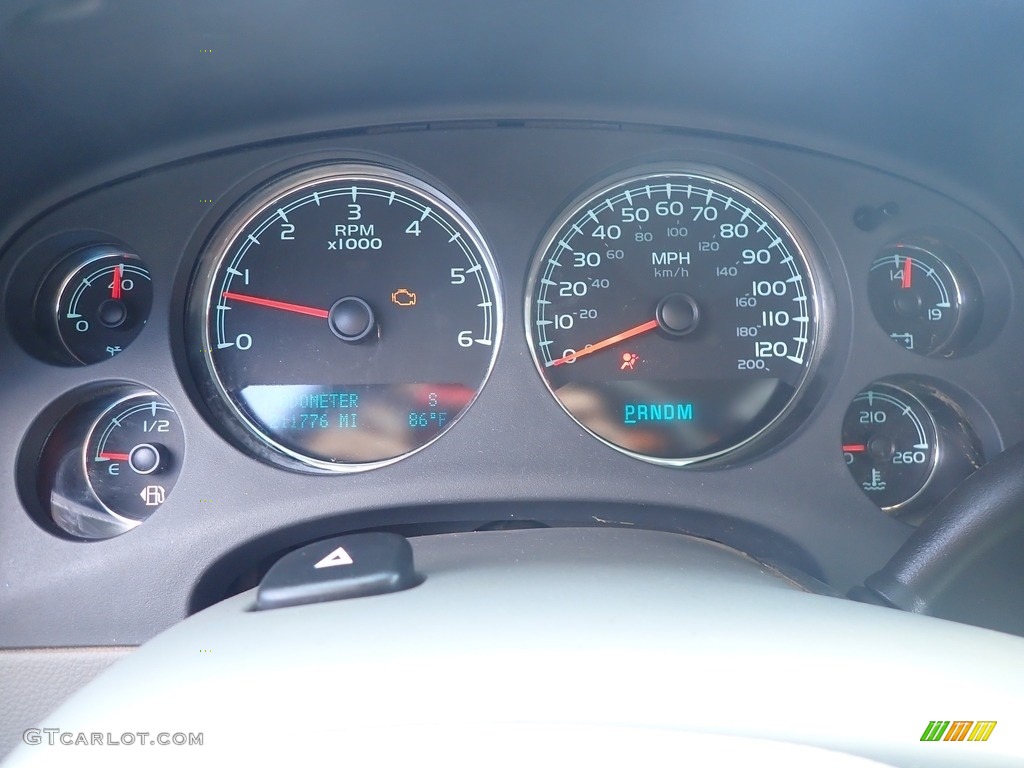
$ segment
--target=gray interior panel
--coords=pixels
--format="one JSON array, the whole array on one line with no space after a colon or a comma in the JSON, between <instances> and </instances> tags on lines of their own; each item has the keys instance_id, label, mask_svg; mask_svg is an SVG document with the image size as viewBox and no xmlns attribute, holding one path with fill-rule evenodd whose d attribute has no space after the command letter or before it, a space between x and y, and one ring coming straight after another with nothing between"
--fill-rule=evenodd
<instances>
[{"instance_id":1,"label":"gray interior panel","mask_svg":"<svg viewBox=\"0 0 1024 768\"><path fill-rule=\"evenodd\" d=\"M806 593L770 571L728 549L670 533L566 529L456 534L414 539L415 564L425 583L395 594L255 612L253 592L245 593L190 618L139 649L44 721L44 726L71 732L202 732L203 746L86 749L23 745L8 765L131 764L144 748L146 758L208 764L285 752L310 757L336 746L377 764L395 764L407 739L458 732L452 756L465 759L484 733L513 739L522 727L683 731L789 742L872 758L891 765L956 765L1012 765L1024 748L1019 730L1006 723L989 741L937 744L919 740L931 713L1017 713L1024 705L1024 639L949 622ZM550 754L538 753L537 761L551 765Z\"/></svg>"}]
</instances>

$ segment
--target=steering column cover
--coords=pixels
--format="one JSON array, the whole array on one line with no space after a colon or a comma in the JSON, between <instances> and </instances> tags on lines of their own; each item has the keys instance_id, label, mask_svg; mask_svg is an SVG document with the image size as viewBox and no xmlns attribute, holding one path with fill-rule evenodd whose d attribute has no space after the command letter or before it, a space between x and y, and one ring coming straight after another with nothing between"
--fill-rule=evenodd
<instances>
[{"instance_id":1,"label":"steering column cover","mask_svg":"<svg viewBox=\"0 0 1024 768\"><path fill-rule=\"evenodd\" d=\"M967 749L972 766L1006 765L1024 756L1024 732L1011 720L1024 710L1024 639L950 622L808 593L732 549L679 535L618 529L540 529L440 535L412 540L416 568L427 580L415 589L384 595L255 612L255 592L244 593L205 610L158 636L67 701L42 726L84 732L202 732L204 747L107 749L20 746L8 764L22 766L175 764L263 763L272 755L356 764L394 764L412 754L444 757L447 764L492 764L510 743L544 765L561 758L545 746L554 743L581 764L625 753L607 746L615 733L632 745L662 744L664 762L698 754L696 746L666 748L667 741L687 733L730 740L753 739L839 752L896 765L963 765ZM919 739L931 719L963 717L1000 720L992 739L943 749ZM701 765L737 764L736 754L724 751ZM820 758L818 765L849 765Z\"/></svg>"},{"instance_id":2,"label":"steering column cover","mask_svg":"<svg viewBox=\"0 0 1024 768\"><path fill-rule=\"evenodd\" d=\"M980 468L944 499L882 569L868 578L864 588L854 588L850 593L852 598L918 613L930 614L932 606L966 569L974 565L1008 536L1018 534L1024 525L1024 442L1005 451Z\"/></svg>"}]
</instances>

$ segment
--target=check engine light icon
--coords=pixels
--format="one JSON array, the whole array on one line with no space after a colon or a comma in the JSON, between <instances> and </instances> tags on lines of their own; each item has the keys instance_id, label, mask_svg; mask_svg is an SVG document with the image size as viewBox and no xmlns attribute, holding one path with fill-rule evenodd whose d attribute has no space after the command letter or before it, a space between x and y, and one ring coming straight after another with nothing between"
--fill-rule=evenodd
<instances>
[{"instance_id":1,"label":"check engine light icon","mask_svg":"<svg viewBox=\"0 0 1024 768\"><path fill-rule=\"evenodd\" d=\"M391 294L391 299L393 303L401 307L408 307L415 306L417 302L417 294L405 288L400 288Z\"/></svg>"}]
</instances>

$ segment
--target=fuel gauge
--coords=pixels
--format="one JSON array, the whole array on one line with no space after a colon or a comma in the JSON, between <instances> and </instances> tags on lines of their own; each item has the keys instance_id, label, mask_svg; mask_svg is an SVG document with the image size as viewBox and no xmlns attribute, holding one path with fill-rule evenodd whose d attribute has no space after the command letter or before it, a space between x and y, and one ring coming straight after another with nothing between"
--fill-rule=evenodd
<instances>
[{"instance_id":1,"label":"fuel gauge","mask_svg":"<svg viewBox=\"0 0 1024 768\"><path fill-rule=\"evenodd\" d=\"M871 265L868 289L871 306L878 322L894 341L910 351L924 356L947 357L956 354L969 342L977 329L980 316L980 292L973 274L952 251L935 247L931 250L911 245L898 245L884 251Z\"/></svg>"},{"instance_id":2,"label":"fuel gauge","mask_svg":"<svg viewBox=\"0 0 1024 768\"><path fill-rule=\"evenodd\" d=\"M179 473L184 444L180 422L171 406L152 392L134 394L117 401L101 414L91 431L85 447L87 479L92 491L105 508L114 514L136 521L145 520L164 502Z\"/></svg>"},{"instance_id":3,"label":"fuel gauge","mask_svg":"<svg viewBox=\"0 0 1024 768\"><path fill-rule=\"evenodd\" d=\"M42 503L40 520L46 527L52 522L63 532L84 540L108 539L134 529L156 512L169 499L184 463L185 440L181 422L171 405L154 391L128 382L109 382L90 386L76 396L77 401L53 425L40 424L37 429L47 431L40 452L34 459L31 447L24 460L33 463L38 498Z\"/></svg>"}]
</instances>

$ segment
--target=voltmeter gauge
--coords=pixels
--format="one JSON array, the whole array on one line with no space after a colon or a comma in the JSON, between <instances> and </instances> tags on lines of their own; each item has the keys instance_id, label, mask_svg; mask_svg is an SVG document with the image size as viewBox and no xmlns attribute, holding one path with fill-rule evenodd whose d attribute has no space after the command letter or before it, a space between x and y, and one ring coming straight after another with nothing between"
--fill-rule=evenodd
<instances>
[{"instance_id":1,"label":"voltmeter gauge","mask_svg":"<svg viewBox=\"0 0 1024 768\"><path fill-rule=\"evenodd\" d=\"M861 490L883 511L906 518L908 514L923 513L982 463L982 449L963 413L951 399L932 385L916 381L877 382L859 393L848 408L842 426L842 451L848 469Z\"/></svg>"},{"instance_id":2,"label":"voltmeter gauge","mask_svg":"<svg viewBox=\"0 0 1024 768\"><path fill-rule=\"evenodd\" d=\"M36 312L42 325L59 341L61 357L72 363L86 365L109 359L123 351L138 335L148 320L153 298L152 282L149 271L138 256L111 246L94 246L77 252L61 262L44 281L38 295Z\"/></svg>"},{"instance_id":3,"label":"voltmeter gauge","mask_svg":"<svg viewBox=\"0 0 1024 768\"><path fill-rule=\"evenodd\" d=\"M980 292L975 278L965 264L951 251L936 247L929 249L911 245L896 245L883 252L871 265L868 289L871 306L877 321L895 342L909 351L926 356L950 356L960 351L971 339L977 329L980 316Z\"/></svg>"}]
</instances>

